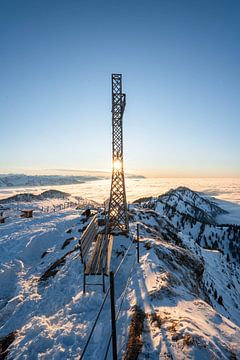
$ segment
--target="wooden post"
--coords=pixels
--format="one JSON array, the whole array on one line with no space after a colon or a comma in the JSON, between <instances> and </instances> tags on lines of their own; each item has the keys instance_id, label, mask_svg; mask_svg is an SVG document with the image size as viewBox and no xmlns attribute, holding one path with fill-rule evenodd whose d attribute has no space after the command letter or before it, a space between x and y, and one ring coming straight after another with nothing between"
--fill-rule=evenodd
<instances>
[{"instance_id":1,"label":"wooden post","mask_svg":"<svg viewBox=\"0 0 240 360\"><path fill-rule=\"evenodd\" d=\"M111 315L112 333L112 350L113 360L117 360L117 344L116 327L116 323L115 304L115 300L114 281L114 274L111 270L110 275L110 291L111 309Z\"/></svg>"},{"instance_id":2,"label":"wooden post","mask_svg":"<svg viewBox=\"0 0 240 360\"><path fill-rule=\"evenodd\" d=\"M86 277L85 272L85 268L84 266L83 280L83 294L85 294L86 284Z\"/></svg>"},{"instance_id":3,"label":"wooden post","mask_svg":"<svg viewBox=\"0 0 240 360\"><path fill-rule=\"evenodd\" d=\"M103 286L103 293L105 293L105 280L104 269L102 274Z\"/></svg>"},{"instance_id":4,"label":"wooden post","mask_svg":"<svg viewBox=\"0 0 240 360\"><path fill-rule=\"evenodd\" d=\"M137 260L139 264L139 254L140 256L139 251L139 232L140 226L138 222L137 227Z\"/></svg>"}]
</instances>

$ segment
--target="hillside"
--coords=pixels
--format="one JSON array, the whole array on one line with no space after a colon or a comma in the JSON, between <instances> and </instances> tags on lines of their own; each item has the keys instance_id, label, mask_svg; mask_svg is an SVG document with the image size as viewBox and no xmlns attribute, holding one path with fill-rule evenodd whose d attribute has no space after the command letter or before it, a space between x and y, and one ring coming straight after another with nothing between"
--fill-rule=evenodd
<instances>
[{"instance_id":1,"label":"hillside","mask_svg":"<svg viewBox=\"0 0 240 360\"><path fill-rule=\"evenodd\" d=\"M0 204L7 204L17 202L27 202L40 201L46 199L68 199L71 195L67 193L57 190L47 190L37 195L29 193L25 193L19 194L2 199L0 199Z\"/></svg>"},{"instance_id":2,"label":"hillside","mask_svg":"<svg viewBox=\"0 0 240 360\"><path fill-rule=\"evenodd\" d=\"M135 243L123 236L116 236L114 241L111 266L114 271L122 259L124 259L116 278L116 305L119 312L117 326L119 358L132 359L233 359L240 358L240 315L239 300L240 296L239 257L234 255L239 250L239 226L228 225L218 224L218 216L224 212L213 200L185 188L178 188L156 198L145 199L131 205L129 209L131 235L136 239L136 225L140 224L140 264L136 263ZM78 240L86 224L86 219L74 208L63 209L38 214L33 219L10 218L5 224L1 224L0 252L1 256L0 283L0 345L2 344L2 358L11 359L77 359L81 354L103 298L101 287L87 286L87 294L83 295L83 268L79 256ZM85 359L103 359L111 329L109 306L108 300L104 307L86 353ZM209 237L208 230L214 233L206 245L204 241L204 235ZM127 283L125 297L121 297ZM92 282L100 280L92 278Z\"/></svg>"},{"instance_id":3,"label":"hillside","mask_svg":"<svg viewBox=\"0 0 240 360\"><path fill-rule=\"evenodd\" d=\"M204 196L202 196L184 187L180 187L175 190L171 190L165 194L155 198L144 199L136 202L141 204L141 208L151 208L159 215L167 219L177 232L181 232L193 239L203 248L214 250L218 250L227 256L227 261L231 259L233 263L240 262L240 226L235 224L223 224L218 222L218 216L226 213L226 211L221 208L212 200L211 201Z\"/></svg>"}]
</instances>

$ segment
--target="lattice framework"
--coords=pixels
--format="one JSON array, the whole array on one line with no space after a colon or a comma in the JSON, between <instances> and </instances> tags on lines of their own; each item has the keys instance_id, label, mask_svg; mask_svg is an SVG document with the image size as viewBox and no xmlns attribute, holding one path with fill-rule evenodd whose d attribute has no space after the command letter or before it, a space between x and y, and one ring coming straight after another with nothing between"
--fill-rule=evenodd
<instances>
[{"instance_id":1,"label":"lattice framework","mask_svg":"<svg viewBox=\"0 0 240 360\"><path fill-rule=\"evenodd\" d=\"M123 115L126 103L126 95L122 91L122 74L112 74L112 177L110 197L108 213L109 225L109 233L127 233L129 229L125 185L123 161L123 128L122 123Z\"/></svg>"}]
</instances>

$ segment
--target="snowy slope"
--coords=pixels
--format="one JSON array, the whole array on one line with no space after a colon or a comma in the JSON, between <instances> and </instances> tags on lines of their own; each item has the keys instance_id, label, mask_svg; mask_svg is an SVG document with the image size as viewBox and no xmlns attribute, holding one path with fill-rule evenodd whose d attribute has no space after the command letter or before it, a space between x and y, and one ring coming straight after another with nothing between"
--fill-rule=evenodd
<instances>
[{"instance_id":1,"label":"snowy slope","mask_svg":"<svg viewBox=\"0 0 240 360\"><path fill-rule=\"evenodd\" d=\"M187 250L170 245L161 240L157 242L154 240L149 242L151 247L141 260L141 265L132 281L132 290L129 294L131 303L136 302L143 310L145 314L144 329L142 336L143 346L140 353L139 359L208 359L212 358L221 359L228 359L239 351L239 327L222 315L211 306L203 290L201 272L201 263ZM183 256L186 260L182 262ZM145 250L141 247L141 252Z\"/></svg>"},{"instance_id":2,"label":"snowy slope","mask_svg":"<svg viewBox=\"0 0 240 360\"><path fill-rule=\"evenodd\" d=\"M157 200L161 203L165 204L165 206L170 206L178 212L188 215L199 221L204 222L211 224L215 224L215 217L220 214L224 214L226 212L218 206L201 196L187 188L183 187L180 187L175 190L171 190L165 194L160 196Z\"/></svg>"},{"instance_id":3,"label":"snowy slope","mask_svg":"<svg viewBox=\"0 0 240 360\"><path fill-rule=\"evenodd\" d=\"M193 237L198 244L207 249L212 249L219 250L227 256L227 260L231 260L238 263L240 262L240 226L231 222L228 224L219 222L219 219L231 219L231 216L226 216L227 212L214 202L215 200L199 194L184 187L180 187L175 190L171 190L165 194L158 197L141 201L141 207L154 209L157 213L169 221L178 231L190 236Z\"/></svg>"},{"instance_id":4,"label":"snowy slope","mask_svg":"<svg viewBox=\"0 0 240 360\"><path fill-rule=\"evenodd\" d=\"M119 358L129 358L132 349L142 359L240 359L240 317L239 300L240 296L239 263L232 257L227 260L226 254L213 249L205 249L198 240L201 223L196 219L192 230L188 218L180 214L189 215L191 200L187 194L186 210L182 198L181 213L177 211L174 216L165 210L165 204L158 200L150 202L148 209L146 202L130 206L130 226L132 235L136 238L136 225L140 223L140 264L136 263L135 245L130 238L119 236L114 239L111 267L115 270L123 258L124 260L116 277L116 308L120 308L123 290L127 282L126 295L117 321L118 349ZM85 219L74 206L53 208L48 212L37 211L32 219L19 218L16 207L10 203L10 217L5 224L1 224L0 253L0 351L4 339L11 339L5 353L7 359L77 359L82 352L104 296L100 287L88 286L86 294L83 296L83 268L79 256L78 241L86 224ZM111 329L109 306L109 299L107 299L86 353L85 359L103 359ZM213 204L201 204L197 196L194 204L215 221L218 211ZM65 201L61 198L37 201L39 207L47 201L60 203ZM130 331L137 312L139 325L137 331ZM185 227L180 226L182 216ZM54 272L48 271L55 264ZM96 276L91 282L100 281ZM189 228L193 232L189 236ZM129 252L124 256L130 246Z\"/></svg>"}]
</instances>

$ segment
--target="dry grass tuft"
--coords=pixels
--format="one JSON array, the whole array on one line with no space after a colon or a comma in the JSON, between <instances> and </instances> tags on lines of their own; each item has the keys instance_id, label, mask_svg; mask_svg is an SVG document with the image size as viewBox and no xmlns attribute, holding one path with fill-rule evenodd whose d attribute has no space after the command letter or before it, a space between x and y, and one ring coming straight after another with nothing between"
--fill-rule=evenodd
<instances>
[{"instance_id":1,"label":"dry grass tuft","mask_svg":"<svg viewBox=\"0 0 240 360\"><path fill-rule=\"evenodd\" d=\"M8 347L12 344L16 337L17 332L15 331L10 333L4 337L0 339L0 360L2 360L6 358L9 353Z\"/></svg>"},{"instance_id":2,"label":"dry grass tuft","mask_svg":"<svg viewBox=\"0 0 240 360\"><path fill-rule=\"evenodd\" d=\"M44 258L49 252L48 251L44 251L41 256L41 258Z\"/></svg>"},{"instance_id":3,"label":"dry grass tuft","mask_svg":"<svg viewBox=\"0 0 240 360\"><path fill-rule=\"evenodd\" d=\"M162 324L162 320L160 316L155 312L154 312L150 314L146 314L147 317L150 321L152 327L158 328L160 329Z\"/></svg>"},{"instance_id":4,"label":"dry grass tuft","mask_svg":"<svg viewBox=\"0 0 240 360\"><path fill-rule=\"evenodd\" d=\"M64 265L64 264L66 260L64 254L64 256L55 261L44 273L40 278L39 281L45 281L50 277L51 277L55 276L58 271L60 266Z\"/></svg>"},{"instance_id":5,"label":"dry grass tuft","mask_svg":"<svg viewBox=\"0 0 240 360\"><path fill-rule=\"evenodd\" d=\"M187 346L185 345L189 346L193 344L194 343L193 336L190 334L186 334L183 338L183 346Z\"/></svg>"},{"instance_id":6,"label":"dry grass tuft","mask_svg":"<svg viewBox=\"0 0 240 360\"><path fill-rule=\"evenodd\" d=\"M148 250L150 250L152 248L152 244L149 242L145 242L144 247Z\"/></svg>"},{"instance_id":7,"label":"dry grass tuft","mask_svg":"<svg viewBox=\"0 0 240 360\"><path fill-rule=\"evenodd\" d=\"M48 278L55 276L59 270L59 266L60 267L65 264L66 260L66 257L70 254L78 249L78 247L77 245L74 249L68 252L60 258L55 261L44 273L39 279L39 283L40 282L46 281Z\"/></svg>"},{"instance_id":8,"label":"dry grass tuft","mask_svg":"<svg viewBox=\"0 0 240 360\"><path fill-rule=\"evenodd\" d=\"M127 360L135 360L137 359L143 345L143 342L141 336L143 331L145 315L144 311L137 306L135 306L133 312L134 310L133 315L131 321L129 332L129 336L128 341L126 352L124 359Z\"/></svg>"},{"instance_id":9,"label":"dry grass tuft","mask_svg":"<svg viewBox=\"0 0 240 360\"><path fill-rule=\"evenodd\" d=\"M63 244L61 248L62 249L63 249L70 244L70 242L76 239L75 237L71 237L67 239L66 239Z\"/></svg>"}]
</instances>

